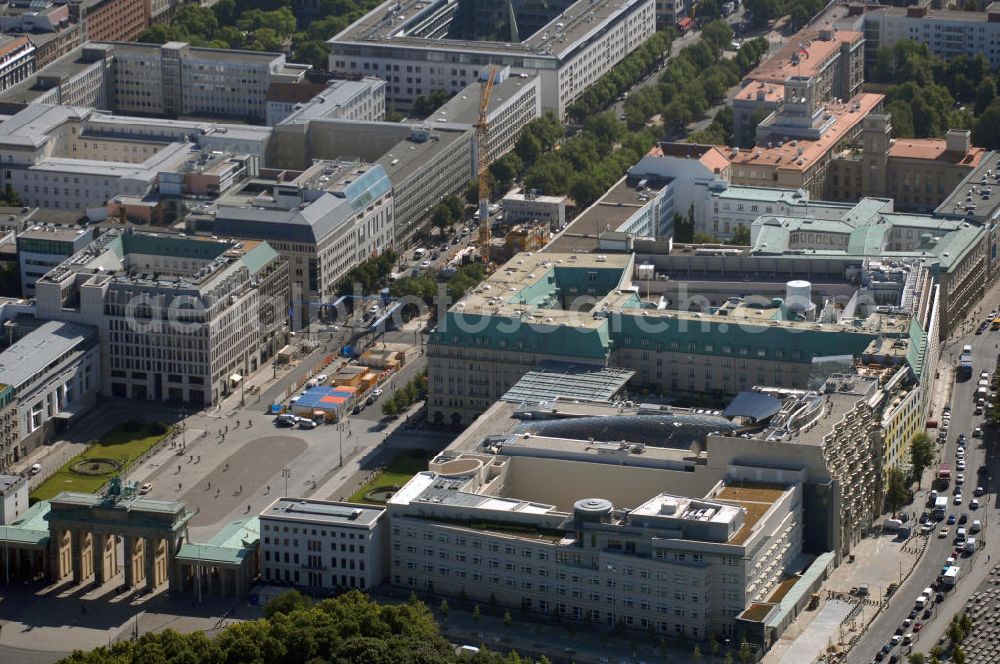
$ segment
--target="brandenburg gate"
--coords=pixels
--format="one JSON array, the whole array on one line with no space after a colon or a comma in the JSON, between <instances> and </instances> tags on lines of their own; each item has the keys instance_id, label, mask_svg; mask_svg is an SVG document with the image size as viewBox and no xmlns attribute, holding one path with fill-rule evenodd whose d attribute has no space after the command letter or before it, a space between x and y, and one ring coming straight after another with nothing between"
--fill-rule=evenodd
<instances>
[{"instance_id":1,"label":"brandenburg gate","mask_svg":"<svg viewBox=\"0 0 1000 664\"><path fill-rule=\"evenodd\" d=\"M92 577L96 584L103 584L117 575L124 567L124 584L127 589L143 587L150 593L167 581L175 588L179 587L179 568L175 558L184 540L187 524L193 515L181 502L154 500L135 496L132 487L124 490L115 478L104 495L62 492L50 501L51 508L47 516L50 534L49 553L50 575L53 580L60 580L72 575L73 583L81 583Z\"/></svg>"}]
</instances>

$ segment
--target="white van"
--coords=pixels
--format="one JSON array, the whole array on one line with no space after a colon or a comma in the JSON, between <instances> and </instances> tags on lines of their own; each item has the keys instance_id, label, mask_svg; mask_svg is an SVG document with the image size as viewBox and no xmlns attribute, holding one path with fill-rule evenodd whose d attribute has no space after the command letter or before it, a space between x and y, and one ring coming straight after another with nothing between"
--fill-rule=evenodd
<instances>
[{"instance_id":1,"label":"white van","mask_svg":"<svg viewBox=\"0 0 1000 664\"><path fill-rule=\"evenodd\" d=\"M923 609L926 605L929 599L927 595L920 595L915 601L915 608L919 609Z\"/></svg>"},{"instance_id":2,"label":"white van","mask_svg":"<svg viewBox=\"0 0 1000 664\"><path fill-rule=\"evenodd\" d=\"M968 531L973 534L980 532L982 528L981 520L973 520L971 525Z\"/></svg>"}]
</instances>

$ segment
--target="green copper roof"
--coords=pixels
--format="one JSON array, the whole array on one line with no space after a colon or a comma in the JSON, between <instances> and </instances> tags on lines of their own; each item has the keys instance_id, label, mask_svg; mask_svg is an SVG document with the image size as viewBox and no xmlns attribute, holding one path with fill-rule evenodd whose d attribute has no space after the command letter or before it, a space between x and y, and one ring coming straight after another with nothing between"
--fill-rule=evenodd
<instances>
[{"instance_id":1,"label":"green copper roof","mask_svg":"<svg viewBox=\"0 0 1000 664\"><path fill-rule=\"evenodd\" d=\"M6 526L0 526L0 541L15 546L19 544L35 546L41 546L47 543L50 535L46 516L51 508L49 501L40 501L28 509L23 516Z\"/></svg>"},{"instance_id":2,"label":"green copper roof","mask_svg":"<svg viewBox=\"0 0 1000 664\"><path fill-rule=\"evenodd\" d=\"M278 256L277 252L265 242L261 242L242 255L242 261L251 274L255 274L261 270Z\"/></svg>"},{"instance_id":3,"label":"green copper roof","mask_svg":"<svg viewBox=\"0 0 1000 664\"><path fill-rule=\"evenodd\" d=\"M585 327L577 327L558 323L548 324L541 322L531 323L513 319L509 317L450 311L431 337L431 343L446 346L477 347L564 356L576 358L605 359L610 351L609 334L607 320Z\"/></svg>"}]
</instances>

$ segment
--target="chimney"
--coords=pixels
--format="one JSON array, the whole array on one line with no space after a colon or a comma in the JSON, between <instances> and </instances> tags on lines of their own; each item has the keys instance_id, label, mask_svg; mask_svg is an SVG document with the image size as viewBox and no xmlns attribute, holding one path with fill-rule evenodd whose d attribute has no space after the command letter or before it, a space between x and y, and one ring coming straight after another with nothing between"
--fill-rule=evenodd
<instances>
[{"instance_id":1,"label":"chimney","mask_svg":"<svg viewBox=\"0 0 1000 664\"><path fill-rule=\"evenodd\" d=\"M950 129L946 135L946 148L947 152L957 154L964 155L968 153L971 147L971 134L969 130Z\"/></svg>"}]
</instances>

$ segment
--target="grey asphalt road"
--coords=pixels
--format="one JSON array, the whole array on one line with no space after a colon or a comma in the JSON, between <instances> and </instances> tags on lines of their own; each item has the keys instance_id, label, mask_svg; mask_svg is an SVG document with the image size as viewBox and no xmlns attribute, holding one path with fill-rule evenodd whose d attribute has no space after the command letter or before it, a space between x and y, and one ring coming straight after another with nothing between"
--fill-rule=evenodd
<instances>
[{"instance_id":1,"label":"grey asphalt road","mask_svg":"<svg viewBox=\"0 0 1000 664\"><path fill-rule=\"evenodd\" d=\"M919 634L912 650L927 653L944 630L951 616L961 609L969 595L977 589L978 570L985 574L987 554L997 547L1000 530L993 525L1000 519L1000 510L992 487L987 486L988 494L979 499L982 504L979 510L970 510L968 506L975 486L981 482L976 473L980 464L988 463L990 476L1000 476L1000 459L987 457L987 446L993 445L994 430L986 429L987 439L970 438L974 428L981 425L983 417L974 415L975 406L972 396L976 388L979 372L984 369L992 373L996 366L1000 332L987 331L981 335L969 334L951 339L946 346L941 363L952 362L963 344L972 344L975 361L973 378L954 383L951 402L952 414L947 444L939 447L938 463L949 463L955 473L957 436L964 433L970 441L966 449L965 487L962 506L954 506L952 497L953 481L948 491L943 493L949 497L949 513L958 516L966 514L969 520L980 519L986 525L979 537L985 540L987 548L979 550L973 557L960 559L963 577L944 603L934 607L933 616ZM888 642L896 629L909 614L920 591L934 582L953 547L953 538L956 526L951 526L948 538L939 538L938 533L945 525L942 521L931 534L924 553L909 577L895 593L849 654L846 662L853 664L872 662L877 651ZM925 485L915 499L912 508L919 514L925 507L928 489ZM893 651L901 656L910 653L909 649L897 648Z\"/></svg>"}]
</instances>

